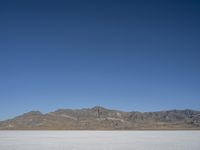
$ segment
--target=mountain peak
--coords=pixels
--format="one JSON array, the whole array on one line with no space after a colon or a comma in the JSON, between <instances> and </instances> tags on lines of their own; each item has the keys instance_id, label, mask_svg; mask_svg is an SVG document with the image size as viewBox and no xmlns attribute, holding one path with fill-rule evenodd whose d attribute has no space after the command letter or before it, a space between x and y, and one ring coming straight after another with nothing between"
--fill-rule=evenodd
<instances>
[{"instance_id":1,"label":"mountain peak","mask_svg":"<svg viewBox=\"0 0 200 150\"><path fill-rule=\"evenodd\" d=\"M186 110L177 110L154 112L147 112L143 113L139 112L127 112L116 110L108 109L101 106L96 106L92 108L82 109L60 109L56 111L45 114L43 114L39 111L31 111L15 118L0 122L0 129L17 129L15 130L22 129L26 129L30 130L35 129L54 130L58 129L61 130L79 129L84 130L82 129L88 130L92 129L93 130L105 130L130 129L128 130L135 129L152 129L156 130L161 129L200 129L200 111Z\"/></svg>"},{"instance_id":2,"label":"mountain peak","mask_svg":"<svg viewBox=\"0 0 200 150\"><path fill-rule=\"evenodd\" d=\"M44 115L39 111L31 111L24 114L25 115Z\"/></svg>"},{"instance_id":3,"label":"mountain peak","mask_svg":"<svg viewBox=\"0 0 200 150\"><path fill-rule=\"evenodd\" d=\"M99 105L95 106L92 108L90 109L97 110L108 110L108 109L101 106L97 106Z\"/></svg>"}]
</instances>

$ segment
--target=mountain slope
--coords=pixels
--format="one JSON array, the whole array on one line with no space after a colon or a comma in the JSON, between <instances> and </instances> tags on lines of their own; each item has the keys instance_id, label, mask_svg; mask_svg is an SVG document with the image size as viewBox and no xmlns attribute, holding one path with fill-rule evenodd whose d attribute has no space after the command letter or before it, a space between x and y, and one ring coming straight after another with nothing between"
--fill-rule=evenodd
<instances>
[{"instance_id":1,"label":"mountain slope","mask_svg":"<svg viewBox=\"0 0 200 150\"><path fill-rule=\"evenodd\" d=\"M77 130L75 129L82 130L121 130L144 129L156 129L154 130L163 129L200 129L200 111L188 110L190 109L184 110L174 110L154 112L125 112L117 110L112 110L97 106L90 109L60 109L56 111L44 114L38 111L32 111L8 120L0 122L0 129L5 130L66 130Z\"/></svg>"}]
</instances>

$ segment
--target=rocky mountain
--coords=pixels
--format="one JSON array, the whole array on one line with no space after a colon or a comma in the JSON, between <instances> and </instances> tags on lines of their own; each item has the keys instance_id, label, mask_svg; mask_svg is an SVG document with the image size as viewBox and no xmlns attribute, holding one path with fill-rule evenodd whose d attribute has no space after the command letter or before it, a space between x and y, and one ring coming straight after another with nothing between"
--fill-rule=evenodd
<instances>
[{"instance_id":1,"label":"rocky mountain","mask_svg":"<svg viewBox=\"0 0 200 150\"><path fill-rule=\"evenodd\" d=\"M112 110L108 109L98 106L93 108L77 109L60 109L56 111L44 114L38 111L32 111L8 120L4 121L0 121L0 129L3 130L127 130L148 129L152 130L179 129L200 129L200 111L188 110L190 109L184 110L174 110L154 112L127 112L116 110Z\"/></svg>"}]
</instances>

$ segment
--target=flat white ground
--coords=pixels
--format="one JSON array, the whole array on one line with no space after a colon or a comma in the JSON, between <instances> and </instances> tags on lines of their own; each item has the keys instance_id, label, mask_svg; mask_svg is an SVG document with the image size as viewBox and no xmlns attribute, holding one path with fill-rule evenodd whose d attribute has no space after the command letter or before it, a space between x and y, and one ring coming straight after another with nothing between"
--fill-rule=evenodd
<instances>
[{"instance_id":1,"label":"flat white ground","mask_svg":"<svg viewBox=\"0 0 200 150\"><path fill-rule=\"evenodd\" d=\"M0 131L0 150L200 150L200 131Z\"/></svg>"}]
</instances>

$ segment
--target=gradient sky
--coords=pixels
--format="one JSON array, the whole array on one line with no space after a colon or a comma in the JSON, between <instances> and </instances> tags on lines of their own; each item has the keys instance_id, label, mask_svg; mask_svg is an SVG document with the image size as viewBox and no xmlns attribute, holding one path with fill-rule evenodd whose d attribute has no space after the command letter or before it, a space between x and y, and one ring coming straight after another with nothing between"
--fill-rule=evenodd
<instances>
[{"instance_id":1,"label":"gradient sky","mask_svg":"<svg viewBox=\"0 0 200 150\"><path fill-rule=\"evenodd\" d=\"M143 0L134 1L102 0L98 1L76 0L69 1L51 0L46 1L42 0L12 0L0 0L0 121L31 110L39 110L43 112L53 111L59 108L75 108L92 107L96 105L100 105L105 107L124 110L155 111L166 109L200 109L200 2L191 0L159 0L155 1Z\"/></svg>"}]
</instances>

